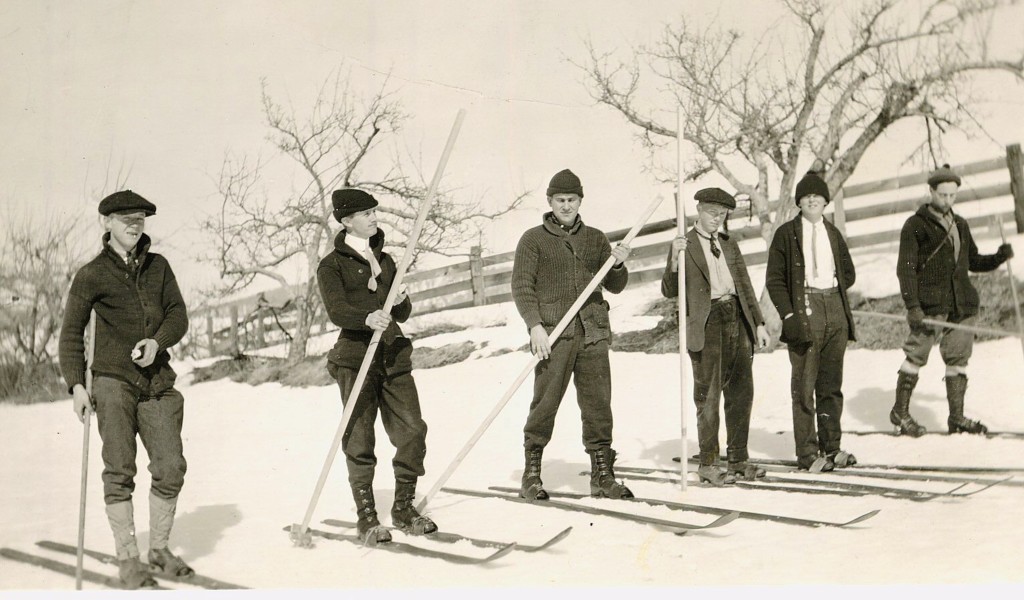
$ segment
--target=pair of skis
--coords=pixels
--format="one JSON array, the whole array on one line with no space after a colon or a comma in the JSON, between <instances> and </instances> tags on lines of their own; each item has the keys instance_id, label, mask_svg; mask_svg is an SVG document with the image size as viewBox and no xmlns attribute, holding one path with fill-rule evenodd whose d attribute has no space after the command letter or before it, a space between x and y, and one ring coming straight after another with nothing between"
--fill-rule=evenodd
<instances>
[{"instance_id":1,"label":"pair of skis","mask_svg":"<svg viewBox=\"0 0 1024 600\"><path fill-rule=\"evenodd\" d=\"M0 548L0 556L7 559L44 568L59 573L76 577L76 566L59 560L10 548ZM198 574L185 577L178 577L150 568L150 575L159 580L190 585L212 590L239 589L249 588ZM82 568L82 579L91 583L117 589L126 589L119 576ZM69 544L45 540L36 543L40 548L54 552L72 555L77 555L77 547ZM107 565L117 565L117 560L115 556L95 550L85 549L84 556ZM155 589L169 589L159 587Z\"/></svg>"}]
</instances>

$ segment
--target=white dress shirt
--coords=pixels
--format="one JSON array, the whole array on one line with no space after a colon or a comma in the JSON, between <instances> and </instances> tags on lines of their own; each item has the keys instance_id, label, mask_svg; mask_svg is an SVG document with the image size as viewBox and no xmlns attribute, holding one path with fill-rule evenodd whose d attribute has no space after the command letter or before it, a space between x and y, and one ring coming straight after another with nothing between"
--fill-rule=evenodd
<instances>
[{"instance_id":1,"label":"white dress shirt","mask_svg":"<svg viewBox=\"0 0 1024 600\"><path fill-rule=\"evenodd\" d=\"M805 286L810 288L827 289L837 286L835 262L826 228L824 224L824 219L820 219L817 223L811 223L808 219L801 217L802 231L802 248L805 259Z\"/></svg>"}]
</instances>

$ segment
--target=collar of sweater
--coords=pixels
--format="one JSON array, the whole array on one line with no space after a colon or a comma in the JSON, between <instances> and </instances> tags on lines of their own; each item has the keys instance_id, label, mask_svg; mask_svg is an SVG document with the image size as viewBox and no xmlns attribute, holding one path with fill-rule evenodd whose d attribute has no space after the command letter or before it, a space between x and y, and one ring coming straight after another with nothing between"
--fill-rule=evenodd
<instances>
[{"instance_id":1,"label":"collar of sweater","mask_svg":"<svg viewBox=\"0 0 1024 600\"><path fill-rule=\"evenodd\" d=\"M545 229L554 235L563 236L574 235L582 228L583 224L582 218L577 214L576 219L572 226L568 227L563 226L557 219L551 211L544 214L542 223Z\"/></svg>"},{"instance_id":2,"label":"collar of sweater","mask_svg":"<svg viewBox=\"0 0 1024 600\"><path fill-rule=\"evenodd\" d=\"M127 264L124 256L113 247L110 243L111 232L105 232L102 237L103 250L102 252L112 259L114 263L127 270ZM135 250L135 255L140 265L144 262L145 257L148 252L151 245L151 239L147 234L143 233L136 245Z\"/></svg>"}]
</instances>

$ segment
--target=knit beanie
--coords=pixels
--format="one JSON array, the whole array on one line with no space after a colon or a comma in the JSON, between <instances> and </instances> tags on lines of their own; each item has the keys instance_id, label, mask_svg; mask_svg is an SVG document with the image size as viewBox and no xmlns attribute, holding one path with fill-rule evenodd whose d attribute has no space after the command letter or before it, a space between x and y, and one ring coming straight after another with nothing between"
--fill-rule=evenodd
<instances>
[{"instance_id":1,"label":"knit beanie","mask_svg":"<svg viewBox=\"0 0 1024 600\"><path fill-rule=\"evenodd\" d=\"M556 194L574 193L582 198L584 194L580 179L569 169L564 169L553 176L547 189L547 196L552 196Z\"/></svg>"},{"instance_id":2,"label":"knit beanie","mask_svg":"<svg viewBox=\"0 0 1024 600\"><path fill-rule=\"evenodd\" d=\"M828 186L818 173L814 171L808 171L798 183L796 187L795 200L796 205L799 206L801 199L806 196L811 195L817 195L823 197L826 203L830 202L830 194Z\"/></svg>"},{"instance_id":3,"label":"knit beanie","mask_svg":"<svg viewBox=\"0 0 1024 600\"><path fill-rule=\"evenodd\" d=\"M961 185L961 179L957 174L953 172L949 164L942 164L942 167L932 172L929 176L927 182L932 189L936 189L941 183L950 182L956 183L958 187Z\"/></svg>"}]
</instances>

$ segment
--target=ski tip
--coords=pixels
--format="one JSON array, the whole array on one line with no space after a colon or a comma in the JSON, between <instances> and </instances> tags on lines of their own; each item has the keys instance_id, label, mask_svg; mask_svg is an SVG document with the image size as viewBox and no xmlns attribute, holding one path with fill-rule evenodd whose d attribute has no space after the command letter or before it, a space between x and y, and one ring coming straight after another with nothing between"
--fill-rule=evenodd
<instances>
[{"instance_id":1,"label":"ski tip","mask_svg":"<svg viewBox=\"0 0 1024 600\"><path fill-rule=\"evenodd\" d=\"M720 517L704 527L705 529L723 526L730 523L734 521L740 517L740 512L734 511L721 516Z\"/></svg>"},{"instance_id":2,"label":"ski tip","mask_svg":"<svg viewBox=\"0 0 1024 600\"><path fill-rule=\"evenodd\" d=\"M497 559L505 556L509 554L515 550L517 545L514 541L502 547L497 550L492 554L485 559L485 562L490 562Z\"/></svg>"},{"instance_id":3,"label":"ski tip","mask_svg":"<svg viewBox=\"0 0 1024 600\"><path fill-rule=\"evenodd\" d=\"M289 532L291 540L296 547L309 548L313 548L312 535L308 528L304 528L298 524L294 524L289 527L285 526L285 530Z\"/></svg>"},{"instance_id":4,"label":"ski tip","mask_svg":"<svg viewBox=\"0 0 1024 600\"><path fill-rule=\"evenodd\" d=\"M860 523L869 519L877 515L880 511L880 509L876 509L859 516L852 520L847 522L842 525L844 527L849 526Z\"/></svg>"}]
</instances>

